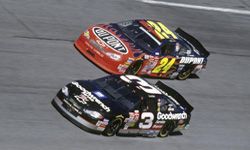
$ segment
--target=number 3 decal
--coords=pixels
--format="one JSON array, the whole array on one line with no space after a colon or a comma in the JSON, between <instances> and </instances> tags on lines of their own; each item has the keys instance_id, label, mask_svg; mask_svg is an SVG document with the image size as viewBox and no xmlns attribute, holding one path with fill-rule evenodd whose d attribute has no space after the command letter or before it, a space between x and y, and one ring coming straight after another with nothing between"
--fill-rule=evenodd
<instances>
[{"instance_id":1,"label":"number 3 decal","mask_svg":"<svg viewBox=\"0 0 250 150\"><path fill-rule=\"evenodd\" d=\"M138 87L147 93L152 94L161 94L161 92L153 86L149 84L149 83L142 79L136 76L132 75L123 75L125 76L120 76L120 78L126 82L131 83L133 81L137 82L138 86L139 85Z\"/></svg>"},{"instance_id":2,"label":"number 3 decal","mask_svg":"<svg viewBox=\"0 0 250 150\"><path fill-rule=\"evenodd\" d=\"M161 59L160 64L153 69L152 72L153 73L161 73L159 72L163 73L166 73L172 66L175 62L176 58L172 58L169 62L169 59L165 57L166 58Z\"/></svg>"},{"instance_id":3,"label":"number 3 decal","mask_svg":"<svg viewBox=\"0 0 250 150\"><path fill-rule=\"evenodd\" d=\"M149 112L143 112L141 115L141 120L144 120L144 122L140 122L139 124L139 128L143 129L147 129L151 128L151 127L153 123L154 117L153 113Z\"/></svg>"}]
</instances>

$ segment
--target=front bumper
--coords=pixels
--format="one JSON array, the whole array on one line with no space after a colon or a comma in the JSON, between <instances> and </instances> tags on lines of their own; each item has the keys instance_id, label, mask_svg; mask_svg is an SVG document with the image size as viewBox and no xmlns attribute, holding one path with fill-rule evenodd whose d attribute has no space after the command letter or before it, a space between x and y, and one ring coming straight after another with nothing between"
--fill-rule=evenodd
<instances>
[{"instance_id":1,"label":"front bumper","mask_svg":"<svg viewBox=\"0 0 250 150\"><path fill-rule=\"evenodd\" d=\"M104 54L96 49L93 45L91 45L85 37L81 35L74 43L74 47L82 54L88 59L92 62L97 66L103 70L109 73L114 74L124 74L121 72L119 72L117 68L118 68L119 64L118 62L113 61Z\"/></svg>"},{"instance_id":2,"label":"front bumper","mask_svg":"<svg viewBox=\"0 0 250 150\"><path fill-rule=\"evenodd\" d=\"M73 115L71 112L70 112L63 106L63 102L56 96L52 101L52 104L58 111L60 113L67 119L73 123L77 126L86 131L89 132L97 134L101 134L104 130L106 128L96 126L96 125L89 122L83 118L78 115L78 116Z\"/></svg>"}]
</instances>

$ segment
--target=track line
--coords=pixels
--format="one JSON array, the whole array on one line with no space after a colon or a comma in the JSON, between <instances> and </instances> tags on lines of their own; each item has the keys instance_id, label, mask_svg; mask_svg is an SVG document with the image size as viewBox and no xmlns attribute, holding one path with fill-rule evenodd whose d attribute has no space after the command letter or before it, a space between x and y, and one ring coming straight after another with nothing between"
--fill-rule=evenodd
<instances>
[{"instance_id":1,"label":"track line","mask_svg":"<svg viewBox=\"0 0 250 150\"><path fill-rule=\"evenodd\" d=\"M232 9L228 8L214 7L205 6L193 5L181 3L177 3L161 1L151 0L136 0L144 3L152 4L156 4L169 6L178 7L194 9L202 10L213 11L222 12L238 14L245 15L250 15L250 11L246 10Z\"/></svg>"}]
</instances>

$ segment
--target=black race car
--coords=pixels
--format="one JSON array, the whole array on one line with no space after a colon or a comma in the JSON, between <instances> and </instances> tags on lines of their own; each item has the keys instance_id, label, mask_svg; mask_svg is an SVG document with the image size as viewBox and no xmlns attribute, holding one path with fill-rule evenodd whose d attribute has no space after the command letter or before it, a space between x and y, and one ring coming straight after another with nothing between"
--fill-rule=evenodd
<instances>
[{"instance_id":1,"label":"black race car","mask_svg":"<svg viewBox=\"0 0 250 150\"><path fill-rule=\"evenodd\" d=\"M52 103L59 112L69 120L81 128L90 132L101 134L108 136L112 136L116 134L121 135L137 135L154 137L156 136L165 137L172 133L185 129L189 124L193 107L177 92L171 88L159 81L155 85L151 85L145 80L133 75L114 75L92 80L79 80L70 83L61 89L53 100Z\"/></svg>"}]
</instances>

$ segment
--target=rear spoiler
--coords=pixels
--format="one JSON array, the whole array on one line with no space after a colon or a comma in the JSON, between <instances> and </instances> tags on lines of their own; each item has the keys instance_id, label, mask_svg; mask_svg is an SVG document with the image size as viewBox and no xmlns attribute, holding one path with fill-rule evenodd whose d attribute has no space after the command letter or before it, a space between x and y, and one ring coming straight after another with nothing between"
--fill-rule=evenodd
<instances>
[{"instance_id":1,"label":"rear spoiler","mask_svg":"<svg viewBox=\"0 0 250 150\"><path fill-rule=\"evenodd\" d=\"M185 31L180 28L178 28L174 31L177 33L182 37L192 44L200 53L202 56L208 57L210 54L199 41L189 34L185 32Z\"/></svg>"},{"instance_id":2,"label":"rear spoiler","mask_svg":"<svg viewBox=\"0 0 250 150\"><path fill-rule=\"evenodd\" d=\"M171 88L166 85L160 81L158 81L155 85L159 88L165 92L169 95L173 97L180 105L186 109L185 111L188 113L192 113L191 112L193 109L193 107L185 100L183 96L181 96L178 92Z\"/></svg>"}]
</instances>

